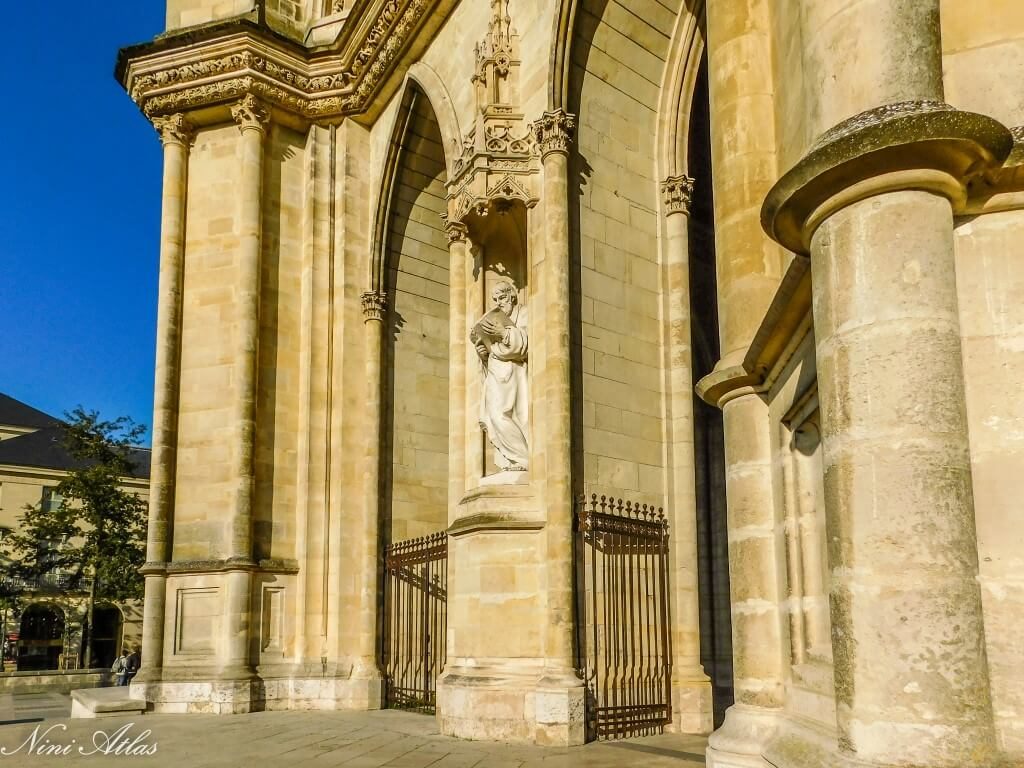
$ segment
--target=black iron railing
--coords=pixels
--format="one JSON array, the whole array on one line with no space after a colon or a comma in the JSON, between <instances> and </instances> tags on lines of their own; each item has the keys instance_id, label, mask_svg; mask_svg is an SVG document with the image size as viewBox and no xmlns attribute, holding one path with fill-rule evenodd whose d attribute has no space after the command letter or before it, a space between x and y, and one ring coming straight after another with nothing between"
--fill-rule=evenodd
<instances>
[{"instance_id":1,"label":"black iron railing","mask_svg":"<svg viewBox=\"0 0 1024 768\"><path fill-rule=\"evenodd\" d=\"M399 542L387 547L385 555L385 582L383 664L384 670L386 707L434 714L436 704L436 681L444 666L446 655L447 533L441 533Z\"/></svg>"},{"instance_id":2,"label":"black iron railing","mask_svg":"<svg viewBox=\"0 0 1024 768\"><path fill-rule=\"evenodd\" d=\"M668 525L662 509L595 495L578 499L577 536L582 549L577 590L583 606L583 630L581 644L584 677L588 691L588 727L593 738L608 739L660 733L671 720L671 647L669 606Z\"/></svg>"}]
</instances>

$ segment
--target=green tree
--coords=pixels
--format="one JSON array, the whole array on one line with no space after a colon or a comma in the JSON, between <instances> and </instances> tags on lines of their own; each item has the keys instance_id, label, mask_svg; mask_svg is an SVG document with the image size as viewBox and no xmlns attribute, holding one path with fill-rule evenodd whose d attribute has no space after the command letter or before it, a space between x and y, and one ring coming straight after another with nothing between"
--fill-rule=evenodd
<instances>
[{"instance_id":1,"label":"green tree","mask_svg":"<svg viewBox=\"0 0 1024 768\"><path fill-rule=\"evenodd\" d=\"M123 487L125 479L135 474L131 451L139 445L146 428L127 417L107 421L80 406L66 414L63 426L64 444L73 461L67 476L54 488L50 498L59 497L59 503L42 503L24 508L18 529L4 540L0 554L11 558L13 575L31 582L59 571L61 589L71 592L88 589L89 597L83 636L84 666L90 667L94 605L97 599L123 600L143 597L143 579L138 571L145 561L146 502L134 492Z\"/></svg>"}]
</instances>

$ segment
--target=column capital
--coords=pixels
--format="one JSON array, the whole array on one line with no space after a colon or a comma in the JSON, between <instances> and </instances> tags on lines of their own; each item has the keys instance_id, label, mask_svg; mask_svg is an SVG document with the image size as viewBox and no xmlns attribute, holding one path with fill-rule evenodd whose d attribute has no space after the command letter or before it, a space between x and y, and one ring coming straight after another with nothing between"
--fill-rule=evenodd
<instances>
[{"instance_id":1,"label":"column capital","mask_svg":"<svg viewBox=\"0 0 1024 768\"><path fill-rule=\"evenodd\" d=\"M846 206L875 195L909 189L930 191L948 198L958 212L965 206L971 183L1000 167L1014 146L1010 131L990 116L958 110L946 104L928 99L886 104L848 118L824 133L801 159L769 190L762 207L761 224L768 236L794 253L809 254L812 234L825 219Z\"/></svg>"},{"instance_id":2,"label":"column capital","mask_svg":"<svg viewBox=\"0 0 1024 768\"><path fill-rule=\"evenodd\" d=\"M449 245L456 243L464 243L468 238L468 228L464 223L456 221L448 222L446 220L445 229Z\"/></svg>"},{"instance_id":3,"label":"column capital","mask_svg":"<svg viewBox=\"0 0 1024 768\"><path fill-rule=\"evenodd\" d=\"M669 176L661 185L661 188L666 214L681 213L686 216L690 216L694 183L694 179L685 175Z\"/></svg>"},{"instance_id":4,"label":"column capital","mask_svg":"<svg viewBox=\"0 0 1024 768\"><path fill-rule=\"evenodd\" d=\"M235 105L231 107L231 115L243 132L250 129L265 133L267 124L270 119L270 110L264 102L251 94L247 94Z\"/></svg>"},{"instance_id":5,"label":"column capital","mask_svg":"<svg viewBox=\"0 0 1024 768\"><path fill-rule=\"evenodd\" d=\"M552 152L567 154L576 129L576 117L562 109L558 109L553 111L545 112L540 119L531 124L531 128L542 159Z\"/></svg>"},{"instance_id":6,"label":"column capital","mask_svg":"<svg viewBox=\"0 0 1024 768\"><path fill-rule=\"evenodd\" d=\"M166 116L153 118L152 123L159 135L163 146L174 144L188 148L193 142L195 135L195 128L181 112Z\"/></svg>"},{"instance_id":7,"label":"column capital","mask_svg":"<svg viewBox=\"0 0 1024 768\"><path fill-rule=\"evenodd\" d=\"M383 321L387 306L387 294L383 291L368 291L361 295L362 310L364 317L364 322L372 321Z\"/></svg>"}]
</instances>

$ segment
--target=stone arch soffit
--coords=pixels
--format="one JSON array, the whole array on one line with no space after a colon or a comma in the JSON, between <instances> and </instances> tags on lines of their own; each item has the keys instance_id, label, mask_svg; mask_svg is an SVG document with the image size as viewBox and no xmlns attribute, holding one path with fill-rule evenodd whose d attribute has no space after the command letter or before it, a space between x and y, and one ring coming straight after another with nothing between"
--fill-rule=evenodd
<instances>
[{"instance_id":1,"label":"stone arch soffit","mask_svg":"<svg viewBox=\"0 0 1024 768\"><path fill-rule=\"evenodd\" d=\"M455 150L461 143L458 120L448 92L437 73L423 62L416 62L408 71L401 90L400 104L390 131L390 139L383 168L381 187L374 215L373 244L370 280L370 290L376 292L385 290L387 283L387 259L389 220L393 206L393 196L401 167L402 147L418 101L425 100L430 107L442 138L445 170L447 178L451 178L456 156Z\"/></svg>"},{"instance_id":2,"label":"stone arch soffit","mask_svg":"<svg viewBox=\"0 0 1024 768\"><path fill-rule=\"evenodd\" d=\"M680 0L680 9L676 17L675 28L671 32L670 57L665 66L662 88L662 106L672 100L666 98L666 93L673 92L677 103L682 95L689 96L692 92L697 70L703 50L705 35L705 0ZM571 97L571 74L573 66L573 46L576 39L576 17L581 0L561 0L553 20L552 48L549 61L548 104L549 110L564 109L572 112L573 103ZM689 99L686 97L684 105L688 114ZM673 166L666 164L665 169ZM685 150L682 154L685 162Z\"/></svg>"},{"instance_id":3,"label":"stone arch soffit","mask_svg":"<svg viewBox=\"0 0 1024 768\"><path fill-rule=\"evenodd\" d=\"M663 179L671 176L688 175L689 165L688 157L690 121L696 84L705 47L706 33L705 0L686 0L677 18L669 46L669 55L664 67L658 112L658 132L657 141L660 176Z\"/></svg>"}]
</instances>

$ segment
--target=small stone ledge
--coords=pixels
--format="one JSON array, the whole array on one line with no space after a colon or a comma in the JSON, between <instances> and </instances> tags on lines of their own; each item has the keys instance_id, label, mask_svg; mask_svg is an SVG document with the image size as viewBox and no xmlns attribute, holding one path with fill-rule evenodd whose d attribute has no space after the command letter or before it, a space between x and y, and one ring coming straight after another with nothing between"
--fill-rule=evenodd
<instances>
[{"instance_id":1,"label":"small stone ledge","mask_svg":"<svg viewBox=\"0 0 1024 768\"><path fill-rule=\"evenodd\" d=\"M850 118L824 134L807 155L777 182L766 197L761 214L762 226L768 235L792 252L807 254L815 227L832 212L859 199L893 189L927 189L951 197L962 197L955 203L964 204L970 184L1000 167L1010 154L1014 141L1010 131L992 117L958 110L938 102L924 101L885 105Z\"/></svg>"},{"instance_id":2,"label":"small stone ledge","mask_svg":"<svg viewBox=\"0 0 1024 768\"><path fill-rule=\"evenodd\" d=\"M299 573L298 561L293 559L262 559L257 562L245 559L230 558L223 559L175 561L164 563L147 563L142 571L145 574L170 575L202 573L212 573L238 571L246 571L268 573Z\"/></svg>"},{"instance_id":3,"label":"small stone ledge","mask_svg":"<svg viewBox=\"0 0 1024 768\"><path fill-rule=\"evenodd\" d=\"M146 701L130 697L130 687L124 686L77 690L71 692L72 703L71 718L94 718L144 714L147 706Z\"/></svg>"}]
</instances>

